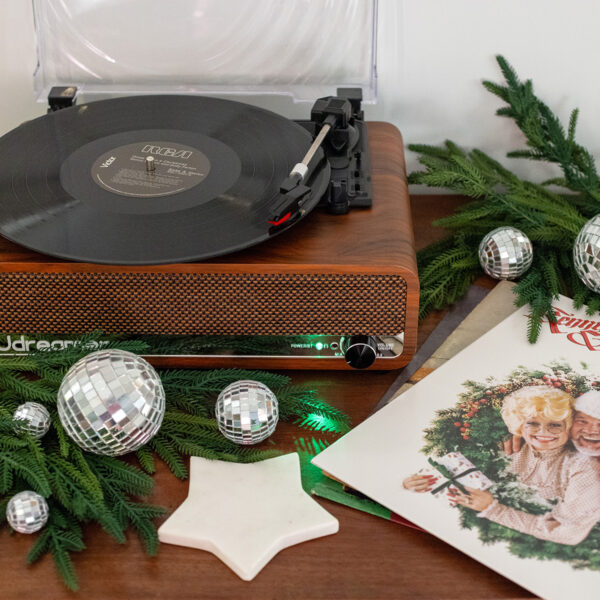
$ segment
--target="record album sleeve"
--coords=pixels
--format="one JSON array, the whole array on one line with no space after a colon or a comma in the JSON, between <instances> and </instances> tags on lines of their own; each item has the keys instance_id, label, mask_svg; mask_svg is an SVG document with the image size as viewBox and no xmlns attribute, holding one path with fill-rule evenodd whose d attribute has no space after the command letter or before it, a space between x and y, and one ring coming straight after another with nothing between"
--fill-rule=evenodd
<instances>
[{"instance_id":1,"label":"record album sleeve","mask_svg":"<svg viewBox=\"0 0 600 600\"><path fill-rule=\"evenodd\" d=\"M598 551L600 536L600 372L600 320L574 308L571 300L561 296L554 304L557 323L545 322L538 343L531 345L526 338L530 309L524 306L314 458L313 463L341 481L541 597L553 600L571 597L575 589L578 600L597 598L600 582Z\"/></svg>"}]
</instances>

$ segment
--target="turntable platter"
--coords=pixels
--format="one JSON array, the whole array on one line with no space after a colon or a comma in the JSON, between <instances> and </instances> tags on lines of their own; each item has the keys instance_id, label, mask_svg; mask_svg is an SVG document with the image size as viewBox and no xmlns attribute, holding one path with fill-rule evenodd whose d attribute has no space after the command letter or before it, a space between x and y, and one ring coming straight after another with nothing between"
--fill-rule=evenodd
<instances>
[{"instance_id":1,"label":"turntable platter","mask_svg":"<svg viewBox=\"0 0 600 600\"><path fill-rule=\"evenodd\" d=\"M283 181L310 146L313 139L303 127L272 112L237 102L197 96L139 96L99 101L54 112L20 126L0 139L0 235L29 248L56 257L79 261L116 264L157 264L201 260L240 250L259 243L294 224L298 219L274 229L269 222L269 213ZM308 183L313 193L303 208L307 214L317 203L329 184L329 166L325 160Z\"/></svg>"}]
</instances>

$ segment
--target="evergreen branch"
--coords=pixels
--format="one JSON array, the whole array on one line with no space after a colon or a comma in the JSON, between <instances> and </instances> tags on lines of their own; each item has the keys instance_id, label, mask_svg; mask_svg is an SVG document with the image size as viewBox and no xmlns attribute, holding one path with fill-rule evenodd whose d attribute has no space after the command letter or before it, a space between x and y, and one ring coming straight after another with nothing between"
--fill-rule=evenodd
<instances>
[{"instance_id":1,"label":"evergreen branch","mask_svg":"<svg viewBox=\"0 0 600 600\"><path fill-rule=\"evenodd\" d=\"M577 109L572 111L566 133L560 122L547 105L534 95L531 81L521 82L513 69L502 56L498 56L497 61L505 78L506 86L484 82L486 88L509 105L496 113L513 119L526 138L528 146L532 149L529 155L525 153L511 153L510 156L520 156L557 164L563 172L565 185L570 190L586 194L596 202L596 214L600 207L597 203L600 199L600 183L592 154L575 141L576 126L579 113Z\"/></svg>"},{"instance_id":2,"label":"evergreen branch","mask_svg":"<svg viewBox=\"0 0 600 600\"><path fill-rule=\"evenodd\" d=\"M17 474L25 480L33 490L45 497L50 495L51 490L47 475L43 467L30 457L28 452L5 451L0 451L0 464L4 464L6 468Z\"/></svg>"},{"instance_id":3,"label":"evergreen branch","mask_svg":"<svg viewBox=\"0 0 600 600\"><path fill-rule=\"evenodd\" d=\"M152 491L154 483L151 477L134 466L113 457L103 456L90 454L85 456L91 468L104 490L104 485L108 483L115 488L123 491L132 496L148 496Z\"/></svg>"},{"instance_id":4,"label":"evergreen branch","mask_svg":"<svg viewBox=\"0 0 600 600\"><path fill-rule=\"evenodd\" d=\"M142 542L147 553L152 556L155 555L158 548L158 536L154 525L153 520L165 514L165 508L147 504L133 502L129 500L114 487L112 479L100 475L100 479L105 495L110 501L110 509L114 517L123 530L132 525L133 526Z\"/></svg>"},{"instance_id":5,"label":"evergreen branch","mask_svg":"<svg viewBox=\"0 0 600 600\"><path fill-rule=\"evenodd\" d=\"M180 479L186 479L188 475L187 468L171 439L164 433L159 433L150 441L149 445L156 454L164 461L175 476Z\"/></svg>"},{"instance_id":6,"label":"evergreen branch","mask_svg":"<svg viewBox=\"0 0 600 600\"><path fill-rule=\"evenodd\" d=\"M63 428L59 418L57 412L51 412L51 416L53 428L57 438L59 448L59 452L61 456L65 457L69 456L72 444L67 434Z\"/></svg>"},{"instance_id":7,"label":"evergreen branch","mask_svg":"<svg viewBox=\"0 0 600 600\"><path fill-rule=\"evenodd\" d=\"M27 564L32 564L36 562L45 554L50 550L51 529L47 528L39 533L26 557Z\"/></svg>"},{"instance_id":8,"label":"evergreen branch","mask_svg":"<svg viewBox=\"0 0 600 600\"><path fill-rule=\"evenodd\" d=\"M73 344L59 350L51 348L39 349L23 358L35 359L37 369L68 369L77 361L93 351L101 349L119 349L137 354L147 354L150 345L140 340L123 340L113 336L112 338L99 331L73 337Z\"/></svg>"},{"instance_id":9,"label":"evergreen branch","mask_svg":"<svg viewBox=\"0 0 600 600\"><path fill-rule=\"evenodd\" d=\"M217 395L227 385L240 379L258 380L271 388L279 399L280 419L298 420L308 427L320 427L322 431L343 432L349 430L349 420L345 414L318 399L314 391L293 386L289 377L269 373L233 369L221 371L165 371L161 372L167 393L167 406L161 430L147 446L139 449L136 454L143 470L116 458L86 453L70 439L61 424L56 407L57 389L70 365L90 350L83 345L101 338L99 333L81 339L81 346L70 348L63 354L58 351L40 351L0 364L0 494L0 521L5 519L6 504L12 495L28 487L48 498L50 517L45 527L36 538L27 556L28 563L36 562L46 554L51 554L58 572L69 589L79 588L70 554L84 548L81 524L93 521L99 523L107 533L121 543L125 542L125 532L130 527L136 530L147 552L154 555L159 545L154 521L165 509L131 499L150 495L154 480L146 473L155 471L154 452L167 463L177 477L188 476L184 456L193 455L232 461L252 462L279 455L279 450L237 446L222 436L212 415ZM51 430L40 440L15 430L14 410L23 399L46 403L52 422ZM127 349L140 348L133 340Z\"/></svg>"},{"instance_id":10,"label":"evergreen branch","mask_svg":"<svg viewBox=\"0 0 600 600\"><path fill-rule=\"evenodd\" d=\"M0 387L6 390L14 393L21 397L23 400L54 404L56 401L56 392L48 388L38 380L34 381L25 378L22 374L6 371L0 371Z\"/></svg>"},{"instance_id":11,"label":"evergreen branch","mask_svg":"<svg viewBox=\"0 0 600 600\"><path fill-rule=\"evenodd\" d=\"M32 372L36 367L36 362L27 356L13 356L9 357L4 357L0 364L0 372Z\"/></svg>"},{"instance_id":12,"label":"evergreen branch","mask_svg":"<svg viewBox=\"0 0 600 600\"><path fill-rule=\"evenodd\" d=\"M69 497L78 491L86 497L98 503L103 502L103 497L98 480L88 469L86 464L86 473L80 470L81 460L78 464L74 464L56 453L51 453L48 457L49 468L51 476L64 482L69 488L69 494L64 496ZM67 499L65 503L69 502Z\"/></svg>"},{"instance_id":13,"label":"evergreen branch","mask_svg":"<svg viewBox=\"0 0 600 600\"><path fill-rule=\"evenodd\" d=\"M346 431L341 431L338 423L337 422L322 415L313 413L306 416L302 419L298 419L296 422L299 426L315 431L324 432L343 433Z\"/></svg>"},{"instance_id":14,"label":"evergreen branch","mask_svg":"<svg viewBox=\"0 0 600 600\"><path fill-rule=\"evenodd\" d=\"M483 86L506 103L496 114L512 118L526 137L527 149L511 152L509 156L555 163L561 168L564 176L539 184L521 179L479 149L466 152L448 140L441 147L413 144L408 147L419 154L419 161L425 169L410 174L408 182L446 188L474 199L433 225L451 230L451 236L419 252L417 256L421 284L420 319L432 310L449 305L465 294L469 284L481 270L477 263L478 247L483 235L499 226L508 225L522 230L534 244L534 261L528 273L523 276L515 289L518 306L531 305L528 339L533 342L538 338L543 318L554 319L552 302L559 294L572 295L576 309L587 303L589 315L600 309L600 298L580 281L564 248L571 248L578 233L589 218L600 211L600 181L593 158L589 152L575 141L578 111L574 109L565 128L555 114L535 95L531 81L520 82L514 68L500 55L497 60L505 81L501 84L484 81ZM566 196L549 191L549 183L578 193Z\"/></svg>"},{"instance_id":15,"label":"evergreen branch","mask_svg":"<svg viewBox=\"0 0 600 600\"><path fill-rule=\"evenodd\" d=\"M142 470L149 474L154 474L156 470L155 462L154 457L151 450L147 447L142 447L136 451L136 456L140 465Z\"/></svg>"},{"instance_id":16,"label":"evergreen branch","mask_svg":"<svg viewBox=\"0 0 600 600\"><path fill-rule=\"evenodd\" d=\"M0 498L0 525L6 521L6 512L7 506L11 498L7 496L3 498Z\"/></svg>"},{"instance_id":17,"label":"evergreen branch","mask_svg":"<svg viewBox=\"0 0 600 600\"><path fill-rule=\"evenodd\" d=\"M166 392L175 389L183 389L191 396L196 390L205 395L217 394L228 385L236 381L244 379L261 381L270 388L288 384L290 377L263 372L238 369L221 369L210 371L171 370L161 371L161 379Z\"/></svg>"},{"instance_id":18,"label":"evergreen branch","mask_svg":"<svg viewBox=\"0 0 600 600\"><path fill-rule=\"evenodd\" d=\"M57 570L67 587L73 591L78 591L79 585L73 564L69 553L82 551L85 547L83 542L81 530L77 523L67 517L56 503L49 502L49 518L43 533L47 535L43 550L34 546L30 551L29 557L31 561L39 559L43 553L50 552Z\"/></svg>"}]
</instances>

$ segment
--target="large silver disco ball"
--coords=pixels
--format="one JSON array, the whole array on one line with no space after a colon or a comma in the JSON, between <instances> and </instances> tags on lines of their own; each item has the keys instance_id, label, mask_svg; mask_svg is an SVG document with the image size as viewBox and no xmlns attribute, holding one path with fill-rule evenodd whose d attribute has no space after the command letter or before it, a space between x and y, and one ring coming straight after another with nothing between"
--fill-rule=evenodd
<instances>
[{"instance_id":1,"label":"large silver disco ball","mask_svg":"<svg viewBox=\"0 0 600 600\"><path fill-rule=\"evenodd\" d=\"M504 226L495 229L486 234L480 243L478 252L480 264L485 272L495 279L508 280L517 278L526 272L531 265L533 258L533 251L531 242L525 234L516 228L508 226Z\"/></svg>"},{"instance_id":2,"label":"large silver disco ball","mask_svg":"<svg viewBox=\"0 0 600 600\"><path fill-rule=\"evenodd\" d=\"M58 413L63 426L71 438L83 449L98 454L116 456L134 451L149 441L159 430L165 411L165 395L159 376L151 365L142 358L132 353L115 349L92 352L74 364L63 379L58 394Z\"/></svg>"},{"instance_id":3,"label":"large silver disco ball","mask_svg":"<svg viewBox=\"0 0 600 600\"><path fill-rule=\"evenodd\" d=\"M48 431L51 425L51 418L47 409L41 404L34 402L27 402L17 407L12 419L18 422L15 427L18 432L25 432L37 438L43 437Z\"/></svg>"},{"instance_id":4,"label":"large silver disco ball","mask_svg":"<svg viewBox=\"0 0 600 600\"><path fill-rule=\"evenodd\" d=\"M596 215L584 225L577 236L573 248L573 259L576 272L583 283L592 291L600 293L600 215Z\"/></svg>"},{"instance_id":5,"label":"large silver disco ball","mask_svg":"<svg viewBox=\"0 0 600 600\"><path fill-rule=\"evenodd\" d=\"M41 529L46 523L48 519L49 513L48 505L44 497L32 491L24 491L17 494L11 498L7 505L6 512L6 517L9 524L14 530L20 533L29 534L33 533Z\"/></svg>"},{"instance_id":6,"label":"large silver disco ball","mask_svg":"<svg viewBox=\"0 0 600 600\"><path fill-rule=\"evenodd\" d=\"M216 402L215 413L219 429L224 436L235 443L245 445L257 444L271 435L275 430L278 420L278 402L272 391L265 385L259 382L250 380L240 380L229 385L221 392Z\"/></svg>"}]
</instances>

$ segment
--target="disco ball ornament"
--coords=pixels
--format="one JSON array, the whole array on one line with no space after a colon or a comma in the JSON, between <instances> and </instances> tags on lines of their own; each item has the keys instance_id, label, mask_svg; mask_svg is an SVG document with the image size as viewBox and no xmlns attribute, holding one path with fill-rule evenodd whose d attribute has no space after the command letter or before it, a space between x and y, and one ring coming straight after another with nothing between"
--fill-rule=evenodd
<instances>
[{"instance_id":1,"label":"disco ball ornament","mask_svg":"<svg viewBox=\"0 0 600 600\"><path fill-rule=\"evenodd\" d=\"M15 424L15 429L19 432L25 432L37 438L43 437L49 430L51 423L50 415L47 409L41 404L33 402L27 402L17 407L12 419L20 422Z\"/></svg>"},{"instance_id":2,"label":"disco ball ornament","mask_svg":"<svg viewBox=\"0 0 600 600\"><path fill-rule=\"evenodd\" d=\"M46 523L48 519L49 513L48 505L44 497L32 491L24 491L17 494L11 498L7 505L6 512L6 517L9 524L14 530L20 533L29 534L33 533L41 529Z\"/></svg>"},{"instance_id":3,"label":"disco ball ornament","mask_svg":"<svg viewBox=\"0 0 600 600\"><path fill-rule=\"evenodd\" d=\"M150 364L142 358L129 352L115 349L95 351L81 359L71 367L62 381L58 394L58 413L63 426L71 438L84 450L101 455L116 456L134 451L148 442L159 430L165 411L165 395L159 376Z\"/></svg>"},{"instance_id":4,"label":"disco ball ornament","mask_svg":"<svg viewBox=\"0 0 600 600\"><path fill-rule=\"evenodd\" d=\"M508 226L504 226L495 229L486 234L480 243L478 253L481 266L488 275L496 279L507 280L514 279L524 274L531 265L533 257L532 245L529 239L521 230Z\"/></svg>"},{"instance_id":5,"label":"disco ball ornament","mask_svg":"<svg viewBox=\"0 0 600 600\"><path fill-rule=\"evenodd\" d=\"M219 429L224 436L235 443L243 445L257 444L271 435L276 427L279 415L277 398L267 386L259 382L250 380L240 380L229 385L220 393L216 403L215 412Z\"/></svg>"},{"instance_id":6,"label":"disco ball ornament","mask_svg":"<svg viewBox=\"0 0 600 600\"><path fill-rule=\"evenodd\" d=\"M576 272L583 283L590 289L595 292L600 293L600 215L596 215L584 225L577 236L573 248L573 259Z\"/></svg>"}]
</instances>

